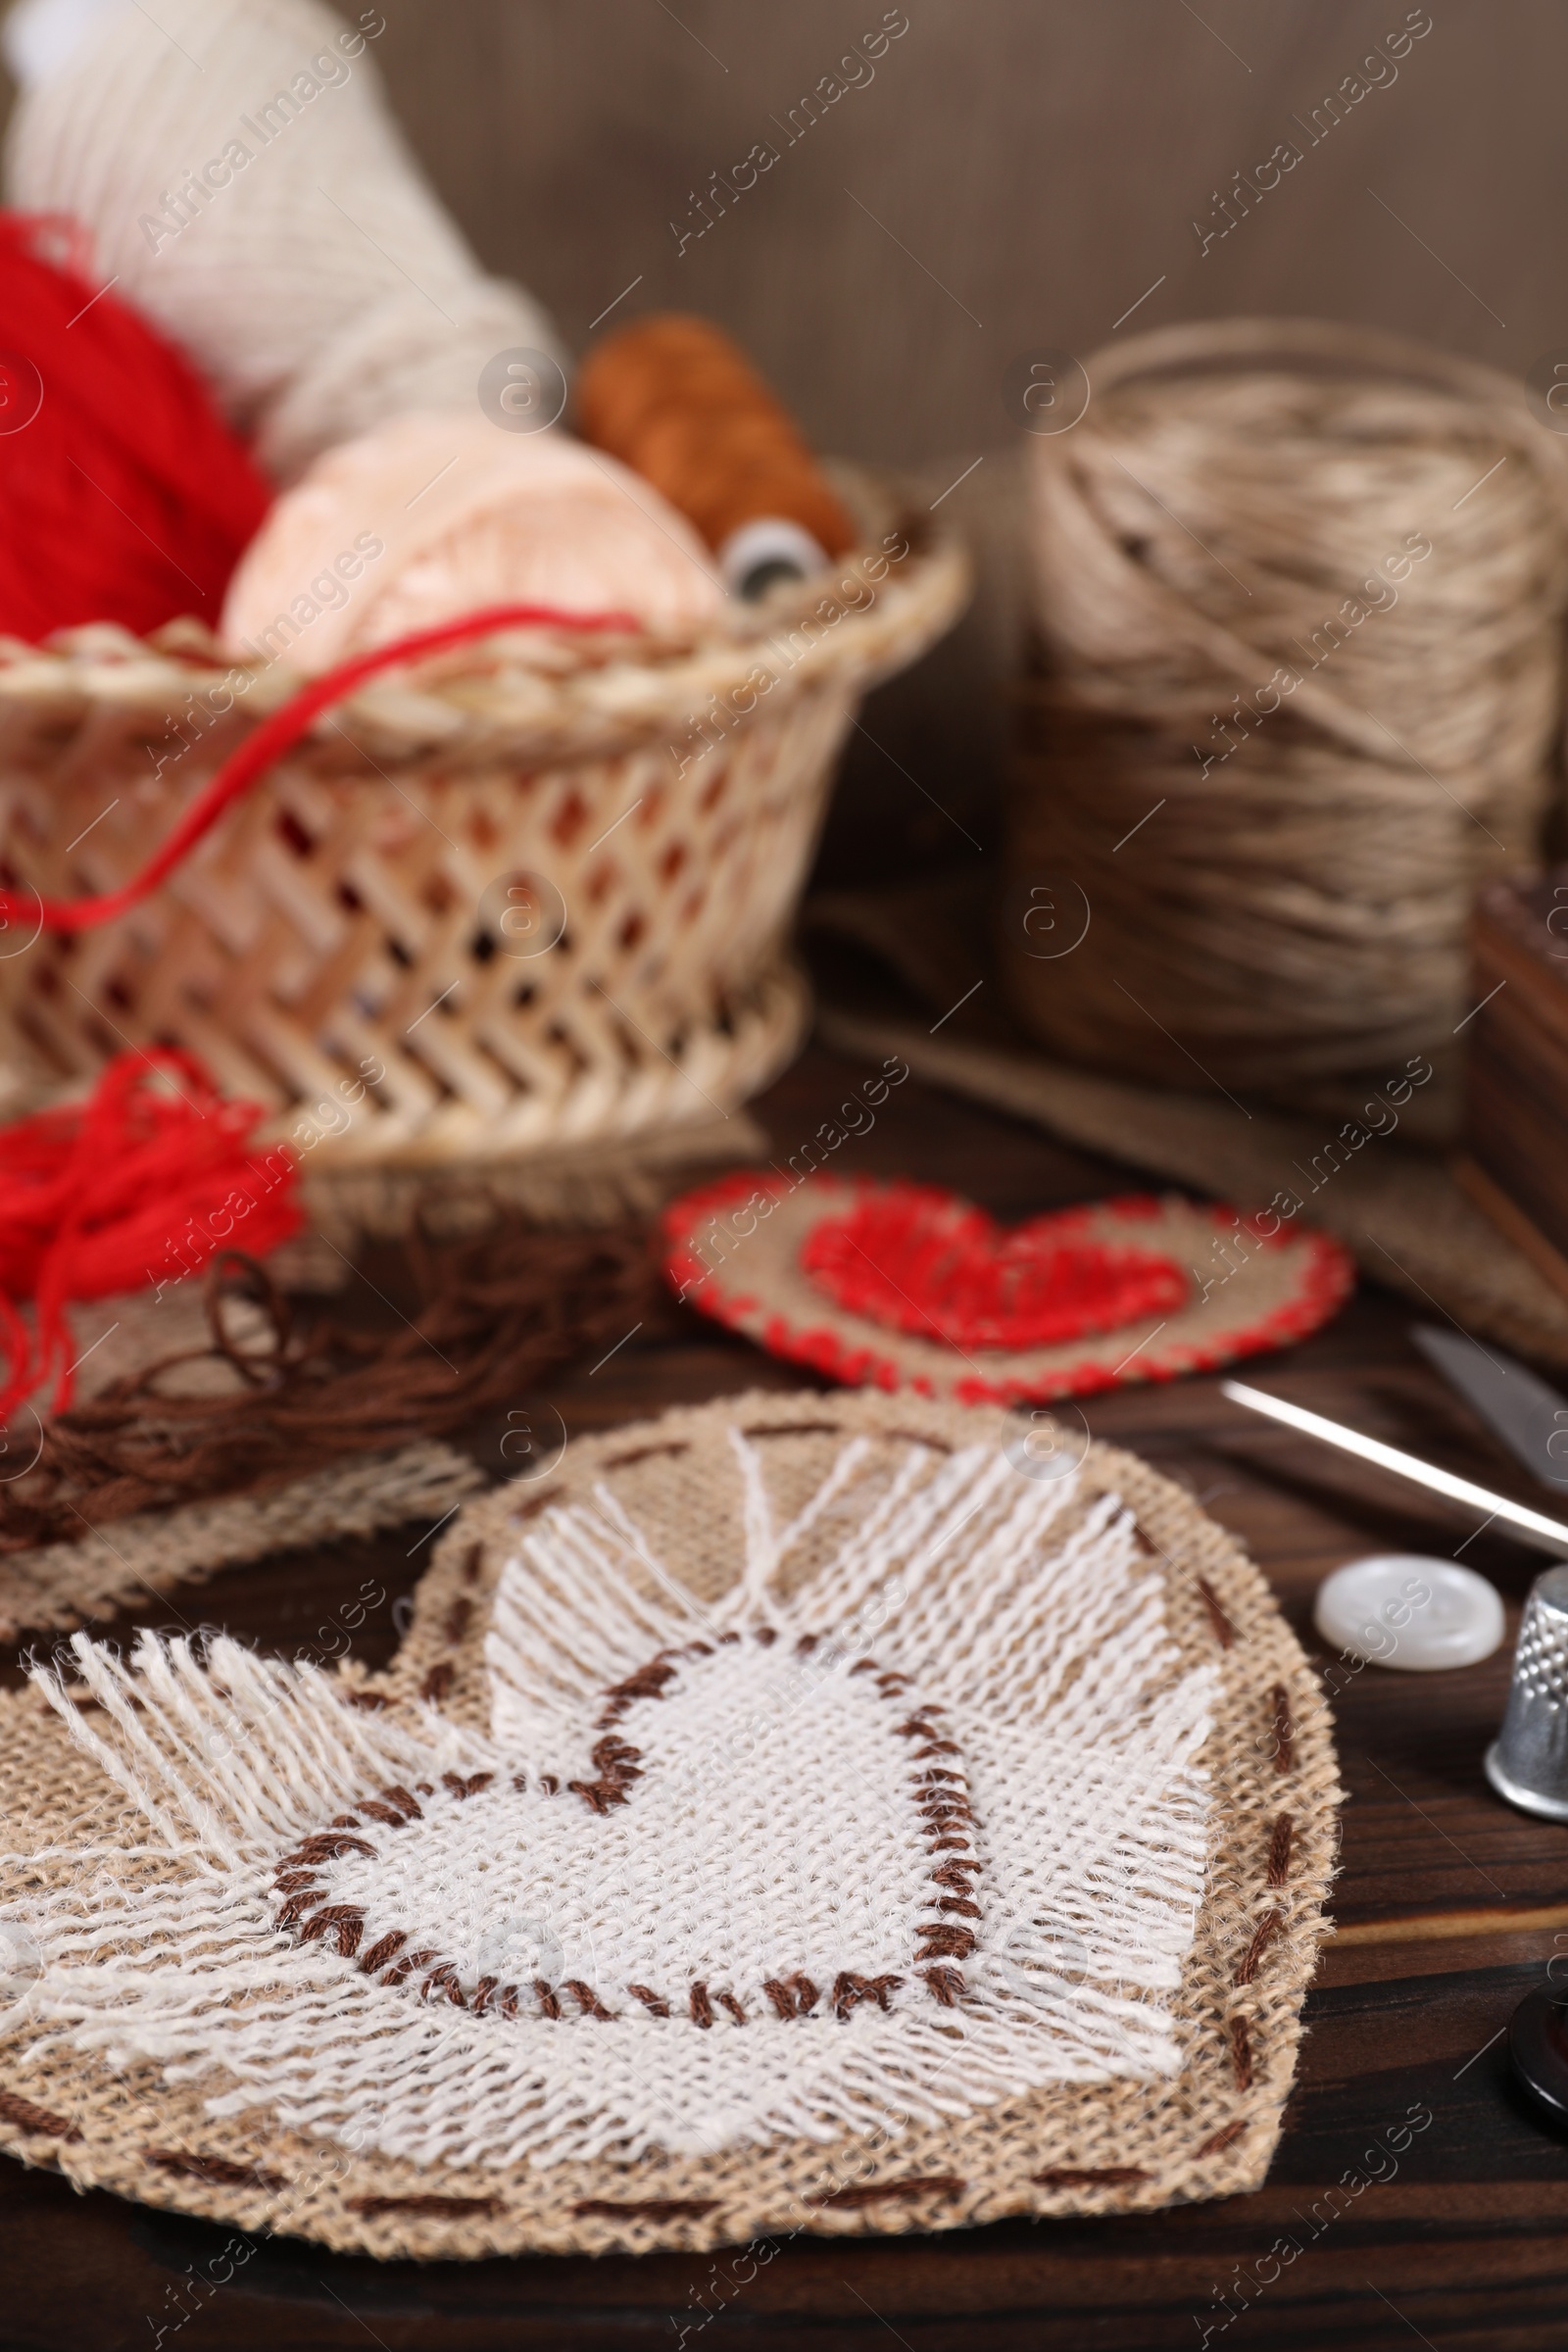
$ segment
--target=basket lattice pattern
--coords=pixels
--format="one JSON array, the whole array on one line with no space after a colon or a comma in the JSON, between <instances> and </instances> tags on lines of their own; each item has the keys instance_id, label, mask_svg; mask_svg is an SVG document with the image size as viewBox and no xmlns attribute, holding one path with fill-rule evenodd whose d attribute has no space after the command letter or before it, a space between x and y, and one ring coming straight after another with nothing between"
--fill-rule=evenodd
<instances>
[{"instance_id":1,"label":"basket lattice pattern","mask_svg":"<svg viewBox=\"0 0 1568 2352\"><path fill-rule=\"evenodd\" d=\"M585 646L581 640L495 641L484 661L363 689L232 810L149 901L99 929L62 938L16 922L0 938L0 1053L16 1097L81 1081L125 1045L183 1044L201 1054L224 1088L268 1105L270 1133L305 1144L317 1169L436 1168L633 1138L727 1114L781 1067L798 1046L808 1003L784 944L843 738L865 687L912 658L952 617L964 596L964 562L950 544L910 539L908 554L864 607L817 598L808 613L777 610L708 644ZM269 672L249 679L233 713L212 721L213 656L186 632L150 647L100 628L0 661L0 875L10 889L57 898L111 891L136 871L227 751L296 682Z\"/></svg>"}]
</instances>

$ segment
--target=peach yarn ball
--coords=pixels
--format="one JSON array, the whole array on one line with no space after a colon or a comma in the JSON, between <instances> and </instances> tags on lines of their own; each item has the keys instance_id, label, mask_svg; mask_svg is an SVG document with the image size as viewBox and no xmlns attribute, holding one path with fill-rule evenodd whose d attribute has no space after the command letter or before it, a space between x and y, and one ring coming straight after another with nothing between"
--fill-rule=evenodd
<instances>
[{"instance_id":1,"label":"peach yarn ball","mask_svg":"<svg viewBox=\"0 0 1568 2352\"><path fill-rule=\"evenodd\" d=\"M722 584L694 529L657 491L617 462L554 429L512 435L478 415L407 415L322 455L273 508L233 574L221 633L235 652L258 652L310 675L402 636L498 604L540 603L574 612L627 611L659 634L686 634L709 623L726 602Z\"/></svg>"}]
</instances>

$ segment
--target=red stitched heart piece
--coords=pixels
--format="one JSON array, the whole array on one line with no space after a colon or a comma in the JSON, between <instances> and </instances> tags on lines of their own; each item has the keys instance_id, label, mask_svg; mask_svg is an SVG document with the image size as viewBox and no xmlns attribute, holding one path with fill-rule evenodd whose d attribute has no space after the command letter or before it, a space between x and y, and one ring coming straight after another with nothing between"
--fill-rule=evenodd
<instances>
[{"instance_id":1,"label":"red stitched heart piece","mask_svg":"<svg viewBox=\"0 0 1568 2352\"><path fill-rule=\"evenodd\" d=\"M938 1338L958 1348L1022 1349L1107 1332L1150 1314L1176 1309L1188 1299L1189 1280L1172 1258L1081 1238L1082 1211L1049 1213L1004 1231L983 1210L939 1188L897 1184L868 1193L844 1212L823 1217L808 1233L799 1254L801 1267L817 1287L850 1311L921 1338Z\"/></svg>"}]
</instances>

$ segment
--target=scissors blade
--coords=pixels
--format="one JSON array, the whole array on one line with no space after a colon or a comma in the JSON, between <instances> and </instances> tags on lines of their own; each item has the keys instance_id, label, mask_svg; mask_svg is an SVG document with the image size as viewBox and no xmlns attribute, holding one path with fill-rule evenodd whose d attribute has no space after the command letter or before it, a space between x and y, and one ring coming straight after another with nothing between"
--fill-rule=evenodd
<instances>
[{"instance_id":1,"label":"scissors blade","mask_svg":"<svg viewBox=\"0 0 1568 2352\"><path fill-rule=\"evenodd\" d=\"M1485 1347L1459 1333L1414 1324L1410 1336L1432 1365L1457 1391L1539 1482L1561 1491L1568 1489L1568 1404L1555 1390L1504 1351Z\"/></svg>"}]
</instances>

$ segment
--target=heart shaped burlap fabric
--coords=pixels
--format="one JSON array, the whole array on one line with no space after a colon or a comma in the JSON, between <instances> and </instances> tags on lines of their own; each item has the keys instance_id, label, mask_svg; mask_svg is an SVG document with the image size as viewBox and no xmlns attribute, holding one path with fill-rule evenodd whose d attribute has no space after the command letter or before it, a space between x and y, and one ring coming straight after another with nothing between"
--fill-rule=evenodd
<instances>
[{"instance_id":1,"label":"heart shaped burlap fabric","mask_svg":"<svg viewBox=\"0 0 1568 2352\"><path fill-rule=\"evenodd\" d=\"M735 1397L570 1446L557 1467L468 1506L443 1542L396 1666L379 1678L262 1660L234 1642L142 1641L125 1656L81 1635L0 1711L9 1861L0 1894L0 2136L13 2153L137 2198L384 2255L705 2246L761 2235L943 2228L1019 2213L1128 2210L1257 2185L1277 2137L1330 1873L1336 1783L1323 1702L1259 1576L1179 1488L1106 1447L1045 1449L1001 1411L864 1395Z\"/></svg>"}]
</instances>

